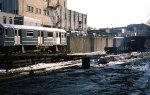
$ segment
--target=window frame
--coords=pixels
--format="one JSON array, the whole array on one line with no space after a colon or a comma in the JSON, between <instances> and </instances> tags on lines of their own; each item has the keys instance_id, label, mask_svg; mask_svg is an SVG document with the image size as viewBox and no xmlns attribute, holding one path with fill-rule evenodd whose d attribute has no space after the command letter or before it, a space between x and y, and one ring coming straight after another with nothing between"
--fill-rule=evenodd
<instances>
[{"instance_id":1,"label":"window frame","mask_svg":"<svg viewBox=\"0 0 150 95\"><path fill-rule=\"evenodd\" d=\"M34 13L38 14L39 13L39 9L37 8L36 7L36 12Z\"/></svg>"},{"instance_id":2,"label":"window frame","mask_svg":"<svg viewBox=\"0 0 150 95\"><path fill-rule=\"evenodd\" d=\"M30 7L31 6L27 5L27 12L30 12Z\"/></svg>"},{"instance_id":3,"label":"window frame","mask_svg":"<svg viewBox=\"0 0 150 95\"><path fill-rule=\"evenodd\" d=\"M26 37L34 37L34 31L32 30L26 30Z\"/></svg>"},{"instance_id":4,"label":"window frame","mask_svg":"<svg viewBox=\"0 0 150 95\"><path fill-rule=\"evenodd\" d=\"M27 12L32 12L33 14L34 10L34 7L33 7L29 5L27 5Z\"/></svg>"}]
</instances>

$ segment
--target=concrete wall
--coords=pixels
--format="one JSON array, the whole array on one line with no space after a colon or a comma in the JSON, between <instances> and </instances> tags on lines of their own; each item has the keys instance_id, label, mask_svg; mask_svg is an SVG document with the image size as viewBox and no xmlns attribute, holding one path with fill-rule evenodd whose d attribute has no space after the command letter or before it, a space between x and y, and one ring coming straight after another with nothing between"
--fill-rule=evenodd
<instances>
[{"instance_id":1,"label":"concrete wall","mask_svg":"<svg viewBox=\"0 0 150 95\"><path fill-rule=\"evenodd\" d=\"M91 52L100 51L104 51L104 47L111 46L109 47L113 46L113 38L111 37L94 37L82 36L84 37L76 36L70 36L72 37L68 37L68 49L73 53L80 53Z\"/></svg>"},{"instance_id":2,"label":"concrete wall","mask_svg":"<svg viewBox=\"0 0 150 95\"><path fill-rule=\"evenodd\" d=\"M73 53L77 53L86 52L90 52L91 51L90 48L91 48L90 45L91 47L89 40L90 42L90 38L88 37L82 37L72 36L74 37L69 37L67 38L68 42L67 40L68 44L67 42L68 46L68 49Z\"/></svg>"}]
</instances>

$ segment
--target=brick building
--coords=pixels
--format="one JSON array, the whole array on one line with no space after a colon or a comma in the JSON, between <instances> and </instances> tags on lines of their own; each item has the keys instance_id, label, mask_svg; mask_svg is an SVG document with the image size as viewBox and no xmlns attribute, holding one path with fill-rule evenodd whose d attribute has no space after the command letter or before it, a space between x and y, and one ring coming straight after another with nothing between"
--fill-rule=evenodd
<instances>
[{"instance_id":1,"label":"brick building","mask_svg":"<svg viewBox=\"0 0 150 95\"><path fill-rule=\"evenodd\" d=\"M41 26L52 27L62 28L68 31L69 30L73 31L77 30L82 31L86 31L87 29L87 15L67 9L67 0L0 0L0 10L3 12L7 13L11 13L16 15L18 16L14 18L15 24L39 25L41 22ZM32 22L27 22L27 21L31 21Z\"/></svg>"}]
</instances>

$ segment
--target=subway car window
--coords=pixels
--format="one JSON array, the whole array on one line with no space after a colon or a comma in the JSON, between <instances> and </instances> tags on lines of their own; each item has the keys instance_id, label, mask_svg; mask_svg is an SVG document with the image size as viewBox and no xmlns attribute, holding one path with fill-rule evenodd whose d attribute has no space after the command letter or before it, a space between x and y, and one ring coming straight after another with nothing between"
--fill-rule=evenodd
<instances>
[{"instance_id":1,"label":"subway car window","mask_svg":"<svg viewBox=\"0 0 150 95\"><path fill-rule=\"evenodd\" d=\"M7 37L9 30L9 29L5 29L5 34Z\"/></svg>"},{"instance_id":2,"label":"subway car window","mask_svg":"<svg viewBox=\"0 0 150 95\"><path fill-rule=\"evenodd\" d=\"M47 32L48 37L53 37L53 32Z\"/></svg>"},{"instance_id":3,"label":"subway car window","mask_svg":"<svg viewBox=\"0 0 150 95\"><path fill-rule=\"evenodd\" d=\"M59 36L61 39L61 33L60 31Z\"/></svg>"},{"instance_id":4,"label":"subway car window","mask_svg":"<svg viewBox=\"0 0 150 95\"><path fill-rule=\"evenodd\" d=\"M56 33L56 37L59 37L59 35L57 31Z\"/></svg>"},{"instance_id":5,"label":"subway car window","mask_svg":"<svg viewBox=\"0 0 150 95\"><path fill-rule=\"evenodd\" d=\"M33 31L27 31L27 36L29 37L33 37Z\"/></svg>"},{"instance_id":6,"label":"subway car window","mask_svg":"<svg viewBox=\"0 0 150 95\"><path fill-rule=\"evenodd\" d=\"M18 35L21 36L22 36L22 30L21 29L17 32L19 32Z\"/></svg>"},{"instance_id":7,"label":"subway car window","mask_svg":"<svg viewBox=\"0 0 150 95\"><path fill-rule=\"evenodd\" d=\"M44 31L41 31L41 37L44 37Z\"/></svg>"},{"instance_id":8,"label":"subway car window","mask_svg":"<svg viewBox=\"0 0 150 95\"><path fill-rule=\"evenodd\" d=\"M42 36L40 35L40 31L38 31L38 37Z\"/></svg>"}]
</instances>

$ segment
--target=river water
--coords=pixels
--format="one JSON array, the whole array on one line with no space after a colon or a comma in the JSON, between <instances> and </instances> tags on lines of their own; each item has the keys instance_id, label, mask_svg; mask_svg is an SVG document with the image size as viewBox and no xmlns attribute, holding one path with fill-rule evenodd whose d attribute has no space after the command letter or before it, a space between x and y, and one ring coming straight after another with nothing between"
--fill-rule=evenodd
<instances>
[{"instance_id":1,"label":"river water","mask_svg":"<svg viewBox=\"0 0 150 95\"><path fill-rule=\"evenodd\" d=\"M150 60L148 59L139 59L137 60L139 61L135 60L121 64L116 64L115 62L104 66L100 66L96 64L92 59L91 62L92 65L90 69L83 69L79 66L75 66L70 68L58 70L56 71L36 76L27 76L2 80L0 80L0 95L142 95L140 94L150 95L150 86L149 88L150 82Z\"/></svg>"}]
</instances>

